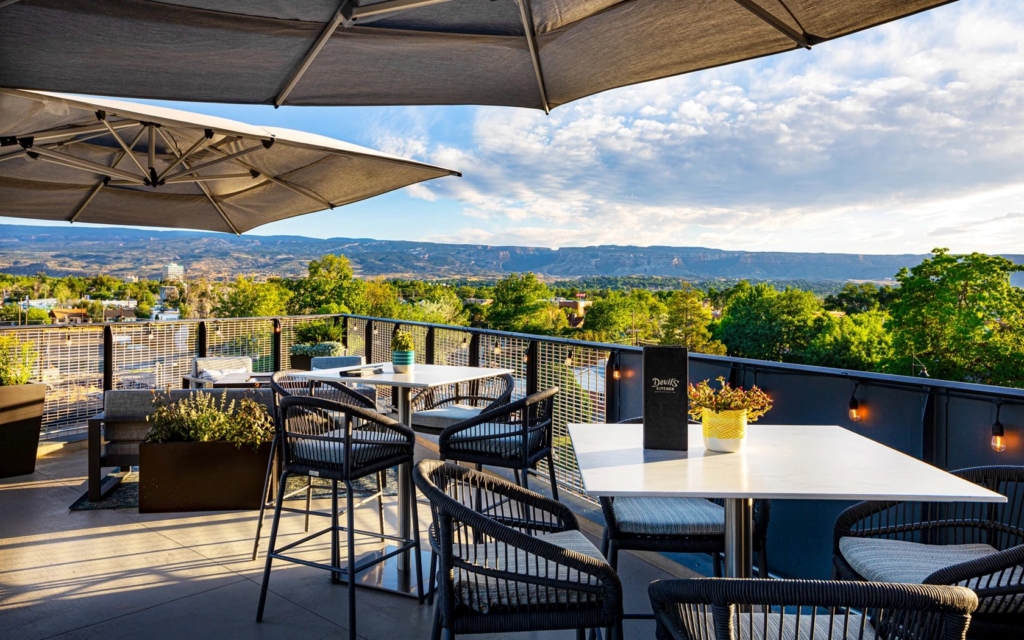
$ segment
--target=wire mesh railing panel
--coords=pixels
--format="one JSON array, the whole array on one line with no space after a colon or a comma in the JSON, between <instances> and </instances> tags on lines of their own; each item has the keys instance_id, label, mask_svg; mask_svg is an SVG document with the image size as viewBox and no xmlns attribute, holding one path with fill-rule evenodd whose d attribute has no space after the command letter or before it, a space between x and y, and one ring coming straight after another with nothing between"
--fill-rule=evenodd
<instances>
[{"instance_id":1,"label":"wire mesh railing panel","mask_svg":"<svg viewBox=\"0 0 1024 640\"><path fill-rule=\"evenodd\" d=\"M434 334L435 363L440 365L459 366L469 366L469 347L471 336L468 331L462 331L437 328Z\"/></svg>"},{"instance_id":2,"label":"wire mesh railing panel","mask_svg":"<svg viewBox=\"0 0 1024 640\"><path fill-rule=\"evenodd\" d=\"M80 328L60 327L11 331L20 340L32 344L38 355L31 382L47 384L41 439L54 439L87 432L87 419L103 410L103 334L101 326Z\"/></svg>"},{"instance_id":3,"label":"wire mesh railing panel","mask_svg":"<svg viewBox=\"0 0 1024 640\"><path fill-rule=\"evenodd\" d=\"M395 327L396 322L392 321L374 321L372 325L372 354L368 354L367 361L378 363L391 361L391 342Z\"/></svg>"},{"instance_id":4,"label":"wire mesh railing panel","mask_svg":"<svg viewBox=\"0 0 1024 640\"><path fill-rule=\"evenodd\" d=\"M111 326L113 341L112 360L112 389L148 389L181 388L182 377L191 373L193 361L197 354L196 340L198 324L194 322L161 322L144 324L122 323Z\"/></svg>"},{"instance_id":5,"label":"wire mesh railing panel","mask_svg":"<svg viewBox=\"0 0 1024 640\"><path fill-rule=\"evenodd\" d=\"M268 319L231 319L227 320L215 320L207 325L207 356L246 356L252 359L254 372L268 373L273 371L273 321Z\"/></svg>"},{"instance_id":6,"label":"wire mesh railing panel","mask_svg":"<svg viewBox=\"0 0 1024 640\"><path fill-rule=\"evenodd\" d=\"M530 341L525 339L485 334L480 336L480 366L486 367L503 368L512 370L515 381L512 400L516 400L526 396L527 358Z\"/></svg>"},{"instance_id":7,"label":"wire mesh railing panel","mask_svg":"<svg viewBox=\"0 0 1024 640\"><path fill-rule=\"evenodd\" d=\"M415 346L415 362L423 364L426 364L428 327L417 325L403 325L402 329L409 332L413 338Z\"/></svg>"},{"instance_id":8,"label":"wire mesh railing panel","mask_svg":"<svg viewBox=\"0 0 1024 640\"><path fill-rule=\"evenodd\" d=\"M606 402L605 372L609 351L540 341L538 345L538 389L542 390L556 385L560 390L555 400L553 414L553 443L555 471L558 483L583 496L584 490L567 430L568 423L600 423L605 421ZM547 475L546 462L538 465L538 473Z\"/></svg>"},{"instance_id":9,"label":"wire mesh railing panel","mask_svg":"<svg viewBox=\"0 0 1024 640\"><path fill-rule=\"evenodd\" d=\"M365 346L366 321L354 318L345 318L346 328L347 352L349 355L362 356L366 357Z\"/></svg>"}]
</instances>

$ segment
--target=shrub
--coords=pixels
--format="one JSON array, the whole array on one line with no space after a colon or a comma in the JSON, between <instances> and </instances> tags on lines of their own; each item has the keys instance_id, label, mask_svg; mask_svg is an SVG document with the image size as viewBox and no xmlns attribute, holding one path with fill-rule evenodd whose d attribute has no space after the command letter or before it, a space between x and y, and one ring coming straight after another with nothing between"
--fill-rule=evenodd
<instances>
[{"instance_id":1,"label":"shrub","mask_svg":"<svg viewBox=\"0 0 1024 640\"><path fill-rule=\"evenodd\" d=\"M2 335L0 339L0 386L10 386L27 384L31 378L33 369L39 354L32 343L20 340L14 335Z\"/></svg>"},{"instance_id":2,"label":"shrub","mask_svg":"<svg viewBox=\"0 0 1024 640\"><path fill-rule=\"evenodd\" d=\"M345 355L345 347L339 342L335 342L331 341L312 344L302 343L295 344L290 347L290 353L293 355L314 357L329 356L338 356Z\"/></svg>"},{"instance_id":3,"label":"shrub","mask_svg":"<svg viewBox=\"0 0 1024 640\"><path fill-rule=\"evenodd\" d=\"M226 391L218 398L212 393L194 393L176 402L170 402L168 396L154 393L155 412L146 419L152 424L145 441L153 443L228 441L240 448L249 443L255 448L274 437L273 422L264 405L253 398L246 397L238 402L228 401Z\"/></svg>"},{"instance_id":4,"label":"shrub","mask_svg":"<svg viewBox=\"0 0 1024 640\"><path fill-rule=\"evenodd\" d=\"M343 339L343 329L341 325L335 323L331 320L312 320L295 326L295 339L297 343L308 344L314 344L332 342L341 342Z\"/></svg>"}]
</instances>

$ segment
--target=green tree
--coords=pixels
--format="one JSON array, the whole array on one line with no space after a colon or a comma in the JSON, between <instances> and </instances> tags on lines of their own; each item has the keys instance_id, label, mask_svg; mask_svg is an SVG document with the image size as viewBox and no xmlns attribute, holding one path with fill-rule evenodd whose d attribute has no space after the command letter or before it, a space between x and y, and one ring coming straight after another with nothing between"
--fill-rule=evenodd
<instances>
[{"instance_id":1,"label":"green tree","mask_svg":"<svg viewBox=\"0 0 1024 640\"><path fill-rule=\"evenodd\" d=\"M879 371L891 361L893 354L891 334L885 326L890 317L883 311L868 311L836 318L826 315L822 316L818 331L809 344L805 353L805 363L813 365L869 371Z\"/></svg>"},{"instance_id":2,"label":"green tree","mask_svg":"<svg viewBox=\"0 0 1024 640\"><path fill-rule=\"evenodd\" d=\"M712 320L712 312L709 304L705 304L705 293L684 282L682 288L672 293L668 303L667 317L662 328L661 344L686 346L688 350L695 352L722 355L726 353L725 345L720 341L713 339L709 326Z\"/></svg>"},{"instance_id":3,"label":"green tree","mask_svg":"<svg viewBox=\"0 0 1024 640\"><path fill-rule=\"evenodd\" d=\"M216 305L215 312L218 317L228 318L235 317L262 317L283 315L287 313L287 303L291 293L279 284L272 282L260 283L251 278L240 276L230 285L227 292Z\"/></svg>"},{"instance_id":4,"label":"green tree","mask_svg":"<svg viewBox=\"0 0 1024 640\"><path fill-rule=\"evenodd\" d=\"M914 372L914 359L924 364L931 375L939 378L1008 386L1024 386L1024 290L1011 285L1010 278L1013 273L1024 271L1024 267L1004 258L977 253L966 255L950 254L947 249L933 249L932 257L910 269L901 269L896 278L900 285L896 298L890 306L893 345L896 355L893 371L906 374Z\"/></svg>"},{"instance_id":5,"label":"green tree","mask_svg":"<svg viewBox=\"0 0 1024 640\"><path fill-rule=\"evenodd\" d=\"M566 326L567 322L564 315L548 300L551 296L549 288L532 273L521 274L513 273L496 283L493 293L493 303L487 307L487 321L491 327L502 330L541 334L555 333Z\"/></svg>"},{"instance_id":6,"label":"green tree","mask_svg":"<svg viewBox=\"0 0 1024 640\"><path fill-rule=\"evenodd\" d=\"M765 283L753 285L742 281L731 295L714 336L725 344L730 355L756 359L780 361L800 361L807 346L814 334L814 321L821 308L819 300L813 293L788 287L782 292Z\"/></svg>"},{"instance_id":7,"label":"green tree","mask_svg":"<svg viewBox=\"0 0 1024 640\"><path fill-rule=\"evenodd\" d=\"M885 309L892 300L894 295L894 289L887 285L879 287L872 283L846 283L839 292L825 297L823 305L826 310L835 311L842 311L848 314L856 314L881 309Z\"/></svg>"},{"instance_id":8,"label":"green tree","mask_svg":"<svg viewBox=\"0 0 1024 640\"><path fill-rule=\"evenodd\" d=\"M385 318L406 319L407 312L401 299L397 288L389 282L382 280L372 280L363 283L362 294L359 299L354 302L353 312L362 315Z\"/></svg>"},{"instance_id":9,"label":"green tree","mask_svg":"<svg viewBox=\"0 0 1024 640\"><path fill-rule=\"evenodd\" d=\"M364 287L362 282L356 279L349 259L343 255L327 254L309 262L307 277L293 281L291 288L294 294L289 304L289 311L294 314L325 313L348 313L360 306Z\"/></svg>"}]
</instances>

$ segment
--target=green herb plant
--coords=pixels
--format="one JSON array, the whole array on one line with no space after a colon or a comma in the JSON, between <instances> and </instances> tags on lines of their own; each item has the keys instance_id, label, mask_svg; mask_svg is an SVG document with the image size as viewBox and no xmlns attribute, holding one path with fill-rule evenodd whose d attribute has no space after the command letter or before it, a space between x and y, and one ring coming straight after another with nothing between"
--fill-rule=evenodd
<instances>
[{"instance_id":1,"label":"green herb plant","mask_svg":"<svg viewBox=\"0 0 1024 640\"><path fill-rule=\"evenodd\" d=\"M14 335L1 335L0 340L0 386L11 386L27 384L31 379L33 369L38 358L38 353L33 344L29 342L20 340Z\"/></svg>"},{"instance_id":2,"label":"green herb plant","mask_svg":"<svg viewBox=\"0 0 1024 640\"><path fill-rule=\"evenodd\" d=\"M146 437L146 442L157 443L180 442L204 442L225 441L233 443L239 448L249 444L255 449L261 444L270 441L274 435L273 422L264 405L253 398L246 397L237 402L227 400L227 392L218 397L211 393L195 393L175 402L170 402L169 396L154 392L154 413L146 418L152 425Z\"/></svg>"},{"instance_id":3,"label":"green herb plant","mask_svg":"<svg viewBox=\"0 0 1024 640\"><path fill-rule=\"evenodd\" d=\"M415 343L412 334L403 330L398 330L394 332L391 343L391 350L394 352L398 352L415 351Z\"/></svg>"},{"instance_id":4,"label":"green herb plant","mask_svg":"<svg viewBox=\"0 0 1024 640\"><path fill-rule=\"evenodd\" d=\"M695 419L701 419L704 409L708 409L716 413L729 410L747 410L747 422L754 422L772 408L772 400L768 395L755 385L749 390L745 390L741 387L733 387L721 376L717 378L721 389L713 389L706 380L696 384L690 384L688 388L689 406L689 415Z\"/></svg>"}]
</instances>

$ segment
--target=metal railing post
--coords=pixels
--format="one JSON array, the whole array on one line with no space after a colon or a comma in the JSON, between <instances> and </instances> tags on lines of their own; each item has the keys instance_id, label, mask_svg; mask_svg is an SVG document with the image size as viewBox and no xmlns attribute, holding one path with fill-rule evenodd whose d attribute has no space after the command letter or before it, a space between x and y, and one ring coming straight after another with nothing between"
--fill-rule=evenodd
<instances>
[{"instance_id":1,"label":"metal railing post","mask_svg":"<svg viewBox=\"0 0 1024 640\"><path fill-rule=\"evenodd\" d=\"M208 345L208 331L206 321L199 321L197 328L197 333L196 346L198 353L198 357L207 357Z\"/></svg>"},{"instance_id":2,"label":"metal railing post","mask_svg":"<svg viewBox=\"0 0 1024 640\"><path fill-rule=\"evenodd\" d=\"M433 326L427 328L426 334L425 355L425 364L435 364L435 330Z\"/></svg>"},{"instance_id":3,"label":"metal railing post","mask_svg":"<svg viewBox=\"0 0 1024 640\"><path fill-rule=\"evenodd\" d=\"M109 324L103 327L103 390L108 391L113 389L113 374L114 370L113 361L113 347L114 343L112 327Z\"/></svg>"},{"instance_id":4,"label":"metal railing post","mask_svg":"<svg viewBox=\"0 0 1024 640\"><path fill-rule=\"evenodd\" d=\"M282 350L282 324L280 318L274 318L273 323L272 350L272 371L277 372L282 370L283 355Z\"/></svg>"},{"instance_id":5,"label":"metal railing post","mask_svg":"<svg viewBox=\"0 0 1024 640\"><path fill-rule=\"evenodd\" d=\"M469 366L473 367L480 366L480 348L481 334L473 332L471 335L469 346L469 354L468 352Z\"/></svg>"},{"instance_id":6,"label":"metal railing post","mask_svg":"<svg viewBox=\"0 0 1024 640\"><path fill-rule=\"evenodd\" d=\"M348 340L347 323L344 316L337 315L339 316L334 316L332 320L335 326L341 326L341 343L347 355L348 349Z\"/></svg>"},{"instance_id":7,"label":"metal railing post","mask_svg":"<svg viewBox=\"0 0 1024 640\"><path fill-rule=\"evenodd\" d=\"M537 393L539 385L539 344L537 340L532 340L528 343L527 350L526 373L526 395Z\"/></svg>"},{"instance_id":8,"label":"metal railing post","mask_svg":"<svg viewBox=\"0 0 1024 640\"><path fill-rule=\"evenodd\" d=\"M619 372L620 360L618 351L610 351L608 360L605 369L605 398L606 402L605 417L606 422L611 423L621 420L619 405Z\"/></svg>"},{"instance_id":9,"label":"metal railing post","mask_svg":"<svg viewBox=\"0 0 1024 640\"><path fill-rule=\"evenodd\" d=\"M364 328L364 358L366 363L373 363L373 352L375 339L374 332L375 320L366 320Z\"/></svg>"}]
</instances>

